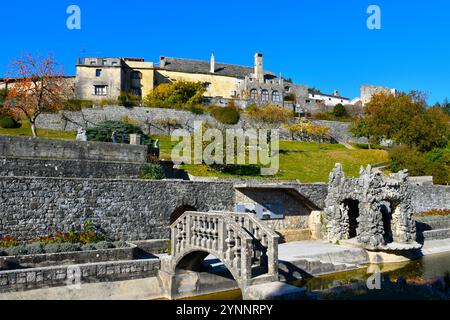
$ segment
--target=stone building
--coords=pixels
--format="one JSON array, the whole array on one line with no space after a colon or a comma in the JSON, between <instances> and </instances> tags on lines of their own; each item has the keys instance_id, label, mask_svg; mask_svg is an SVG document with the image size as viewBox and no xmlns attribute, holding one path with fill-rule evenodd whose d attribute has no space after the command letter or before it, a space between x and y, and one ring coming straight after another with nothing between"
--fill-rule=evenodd
<instances>
[{"instance_id":1,"label":"stone building","mask_svg":"<svg viewBox=\"0 0 450 320\"><path fill-rule=\"evenodd\" d=\"M400 92L396 89L381 86L369 85L364 85L360 87L360 93L361 91L360 98L361 102L364 107L371 99L374 94L379 93L392 94L396 95Z\"/></svg>"},{"instance_id":2,"label":"stone building","mask_svg":"<svg viewBox=\"0 0 450 320\"><path fill-rule=\"evenodd\" d=\"M140 96L144 96L153 90L154 80L153 63L147 62L141 58L81 58L76 65L76 76L75 85L77 98L83 100L93 100L93 101L106 99L111 100L116 100L122 92L129 92Z\"/></svg>"}]
</instances>

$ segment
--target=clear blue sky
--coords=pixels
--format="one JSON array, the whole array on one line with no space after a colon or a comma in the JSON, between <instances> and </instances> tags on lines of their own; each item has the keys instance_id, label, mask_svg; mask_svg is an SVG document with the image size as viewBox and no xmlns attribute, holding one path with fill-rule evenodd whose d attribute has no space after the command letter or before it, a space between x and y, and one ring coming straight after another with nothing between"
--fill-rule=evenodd
<instances>
[{"instance_id":1,"label":"clear blue sky","mask_svg":"<svg viewBox=\"0 0 450 320\"><path fill-rule=\"evenodd\" d=\"M4 1L1 6L2 37L0 55L0 76L4 76L9 62L24 52L39 53L52 52L60 63L64 65L67 74L74 75L76 59L82 50L93 56L138 56L157 63L160 55L201 59L209 59L211 52L215 53L216 61L246 65L252 65L254 52L264 52L265 68L292 78L297 82L328 92L339 89L342 95L352 98L359 95L359 85L364 84L385 85L403 90L418 89L430 93L430 104L450 96L450 22L450 0L340 0L278 0L274 1L254 0L202 0L198 1L164 0L105 1L95 0ZM82 12L82 30L71 31L66 28L66 8L71 4L79 5ZM367 7L372 4L380 6L382 13L382 30L370 30L366 27Z\"/></svg>"}]
</instances>

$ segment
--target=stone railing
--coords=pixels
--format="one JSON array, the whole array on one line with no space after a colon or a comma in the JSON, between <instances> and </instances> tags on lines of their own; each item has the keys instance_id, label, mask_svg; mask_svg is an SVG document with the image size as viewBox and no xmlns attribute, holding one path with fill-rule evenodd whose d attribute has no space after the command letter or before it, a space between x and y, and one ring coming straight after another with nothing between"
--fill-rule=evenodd
<instances>
[{"instance_id":1,"label":"stone railing","mask_svg":"<svg viewBox=\"0 0 450 320\"><path fill-rule=\"evenodd\" d=\"M178 262L188 254L197 251L202 251L213 255L224 263L236 280L241 288L251 285L256 280L278 281L278 235L250 214L225 212L186 212L172 224L171 229L172 238L171 243L173 267L175 269Z\"/></svg>"}]
</instances>

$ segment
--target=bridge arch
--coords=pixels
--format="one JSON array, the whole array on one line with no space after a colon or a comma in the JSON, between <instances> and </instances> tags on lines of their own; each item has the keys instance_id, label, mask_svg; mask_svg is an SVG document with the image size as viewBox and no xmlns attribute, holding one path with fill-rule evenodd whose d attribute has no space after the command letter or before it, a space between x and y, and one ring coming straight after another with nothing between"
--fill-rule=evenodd
<instances>
[{"instance_id":1,"label":"bridge arch","mask_svg":"<svg viewBox=\"0 0 450 320\"><path fill-rule=\"evenodd\" d=\"M224 265L238 285L242 292L255 283L260 283L278 281L278 248L279 236L270 228L250 214L244 213L222 212L202 212L186 211L171 224L171 256L161 259L161 268L158 274L169 297L177 297L184 292L185 288L178 287L186 282L180 281L179 277L186 275L179 270L195 271L199 270L203 262L208 255L214 256Z\"/></svg>"}]
</instances>

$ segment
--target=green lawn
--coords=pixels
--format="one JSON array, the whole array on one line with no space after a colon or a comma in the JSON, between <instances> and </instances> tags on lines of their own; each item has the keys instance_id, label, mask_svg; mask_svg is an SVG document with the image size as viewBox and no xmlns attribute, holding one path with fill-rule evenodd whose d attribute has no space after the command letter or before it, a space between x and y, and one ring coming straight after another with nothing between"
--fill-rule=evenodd
<instances>
[{"instance_id":1,"label":"green lawn","mask_svg":"<svg viewBox=\"0 0 450 320\"><path fill-rule=\"evenodd\" d=\"M314 182L327 182L329 174L337 162L342 164L347 175L352 176L358 176L361 165L375 164L388 161L387 152L382 150L368 150L360 149L350 150L339 144L324 144L304 142L286 141L280 141L280 170L278 174L275 178L292 180L297 179L305 183ZM212 169L205 165L185 165L181 167L194 176L217 177L236 177L235 175L225 174ZM170 141L170 137L166 136L158 136L161 142L161 158L170 159L171 149L176 143Z\"/></svg>"},{"instance_id":2,"label":"green lawn","mask_svg":"<svg viewBox=\"0 0 450 320\"><path fill-rule=\"evenodd\" d=\"M76 136L76 131L51 130L43 129L38 128L37 131L38 137L43 138L61 139L70 140L75 140ZM22 125L21 128L13 129L8 129L0 128L0 135L4 135L27 136L32 136L30 125L27 121L21 121Z\"/></svg>"}]
</instances>

